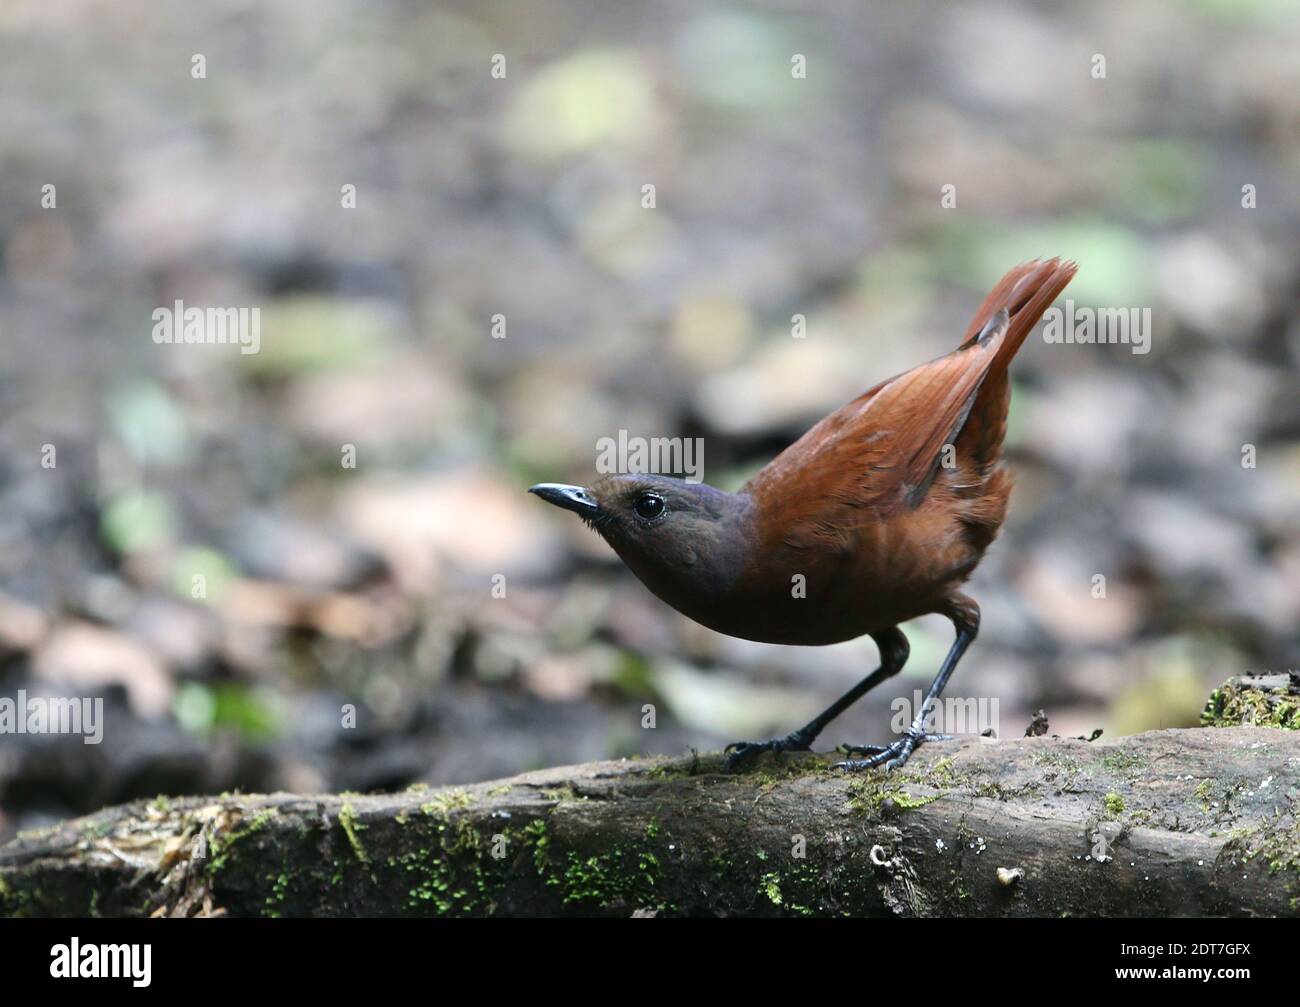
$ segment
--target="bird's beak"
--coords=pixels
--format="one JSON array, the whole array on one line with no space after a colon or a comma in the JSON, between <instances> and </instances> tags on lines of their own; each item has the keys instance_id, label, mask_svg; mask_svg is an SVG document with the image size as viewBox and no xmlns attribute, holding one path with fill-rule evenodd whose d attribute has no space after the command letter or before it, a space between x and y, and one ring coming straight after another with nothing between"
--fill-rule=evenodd
<instances>
[{"instance_id":1,"label":"bird's beak","mask_svg":"<svg viewBox=\"0 0 1300 1007\"><path fill-rule=\"evenodd\" d=\"M601 511L594 497L584 487L560 484L543 483L530 487L529 492L534 493L551 504L573 512L587 520L594 519Z\"/></svg>"}]
</instances>

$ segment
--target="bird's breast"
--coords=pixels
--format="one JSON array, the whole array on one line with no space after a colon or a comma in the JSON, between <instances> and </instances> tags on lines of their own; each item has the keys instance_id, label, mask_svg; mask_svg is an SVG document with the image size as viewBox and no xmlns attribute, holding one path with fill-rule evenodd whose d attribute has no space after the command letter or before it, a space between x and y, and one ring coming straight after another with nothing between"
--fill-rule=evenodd
<instances>
[{"instance_id":1,"label":"bird's breast","mask_svg":"<svg viewBox=\"0 0 1300 1007\"><path fill-rule=\"evenodd\" d=\"M884 519L849 522L808 535L791 535L753 557L746 570L724 590L703 598L660 597L699 623L728 635L766 643L811 646L837 643L879 631L935 610L946 593L968 575L978 558L964 542L954 521L939 521L919 510Z\"/></svg>"}]
</instances>

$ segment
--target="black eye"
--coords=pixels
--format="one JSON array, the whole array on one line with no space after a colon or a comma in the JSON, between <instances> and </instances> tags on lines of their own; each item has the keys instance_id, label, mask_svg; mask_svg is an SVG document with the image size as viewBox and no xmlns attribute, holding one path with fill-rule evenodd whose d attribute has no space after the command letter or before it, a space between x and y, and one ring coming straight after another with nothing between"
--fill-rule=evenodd
<instances>
[{"instance_id":1,"label":"black eye","mask_svg":"<svg viewBox=\"0 0 1300 1007\"><path fill-rule=\"evenodd\" d=\"M663 498L653 493L642 493L635 502L634 507L637 516L646 521L651 521L661 516L665 510L665 503Z\"/></svg>"}]
</instances>

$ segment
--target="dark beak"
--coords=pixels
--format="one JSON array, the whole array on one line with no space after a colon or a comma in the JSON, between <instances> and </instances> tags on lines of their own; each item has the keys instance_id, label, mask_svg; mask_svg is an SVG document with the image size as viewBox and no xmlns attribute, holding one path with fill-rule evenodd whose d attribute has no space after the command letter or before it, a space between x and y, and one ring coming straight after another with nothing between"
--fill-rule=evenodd
<instances>
[{"instance_id":1,"label":"dark beak","mask_svg":"<svg viewBox=\"0 0 1300 1007\"><path fill-rule=\"evenodd\" d=\"M586 520L592 520L600 513L600 509L594 497L584 487L560 484L543 483L530 487L529 492L533 493L555 506L574 512Z\"/></svg>"}]
</instances>

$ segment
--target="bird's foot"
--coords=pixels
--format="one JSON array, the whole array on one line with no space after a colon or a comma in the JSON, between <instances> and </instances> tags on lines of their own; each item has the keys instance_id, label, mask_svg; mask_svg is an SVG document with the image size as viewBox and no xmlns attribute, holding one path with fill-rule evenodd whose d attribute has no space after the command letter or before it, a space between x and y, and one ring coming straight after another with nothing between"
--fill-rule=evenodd
<instances>
[{"instance_id":1,"label":"bird's foot","mask_svg":"<svg viewBox=\"0 0 1300 1007\"><path fill-rule=\"evenodd\" d=\"M863 753L869 757L861 759L850 758L833 764L833 768L839 768L851 771L863 770L883 764L888 771L902 767L916 748L927 742L951 740L953 736L947 734L927 733L915 723L901 738L887 745L848 746L845 750L845 754Z\"/></svg>"},{"instance_id":2,"label":"bird's foot","mask_svg":"<svg viewBox=\"0 0 1300 1007\"><path fill-rule=\"evenodd\" d=\"M809 751L813 740L799 731L795 731L784 737L760 742L739 742L728 745L724 751L726 756L725 767L729 772L738 769L746 762L763 752Z\"/></svg>"}]
</instances>

